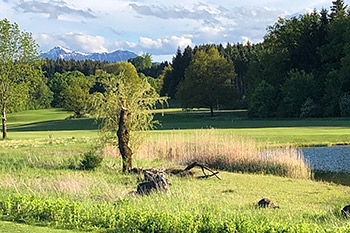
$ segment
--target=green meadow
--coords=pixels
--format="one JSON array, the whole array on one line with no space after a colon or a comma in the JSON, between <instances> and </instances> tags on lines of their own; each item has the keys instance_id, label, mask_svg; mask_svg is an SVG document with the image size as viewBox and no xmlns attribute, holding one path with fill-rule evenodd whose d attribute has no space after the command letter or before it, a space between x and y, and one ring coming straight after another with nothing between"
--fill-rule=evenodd
<instances>
[{"instance_id":1,"label":"green meadow","mask_svg":"<svg viewBox=\"0 0 350 233\"><path fill-rule=\"evenodd\" d=\"M219 171L220 181L214 177L199 180L195 178L171 176L170 193L153 193L148 196L139 196L132 194L142 179L138 174L122 174L120 160L108 150L101 166L91 172L77 169L83 153L89 151L98 141L98 127L95 120L90 118L70 119L71 114L59 109L48 109L22 112L8 115L9 128L8 139L0 142L0 228L0 232L73 232L81 231L104 232L350 232L349 220L343 218L340 214L341 208L350 202L350 187L332 182L303 179L257 173ZM155 118L161 123L156 129L147 133L148 138L160 138L167 135L183 135L188 136L213 130L216 136L221 137L231 136L247 138L272 146L312 146L346 144L350 144L350 124L348 119L296 119L255 120L247 119L245 111L219 111L211 118L207 110L185 111L178 109L167 109L156 114ZM184 163L155 157L147 159L137 155L133 166L148 168L184 168ZM263 196L273 200L281 209L261 209L255 205ZM201 169L196 169L195 176L202 175Z\"/></svg>"}]
</instances>

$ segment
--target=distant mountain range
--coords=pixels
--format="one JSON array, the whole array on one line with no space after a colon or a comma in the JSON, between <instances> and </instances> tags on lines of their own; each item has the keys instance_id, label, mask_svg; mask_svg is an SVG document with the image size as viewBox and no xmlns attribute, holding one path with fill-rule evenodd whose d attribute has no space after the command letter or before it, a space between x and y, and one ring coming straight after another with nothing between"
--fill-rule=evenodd
<instances>
[{"instance_id":1,"label":"distant mountain range","mask_svg":"<svg viewBox=\"0 0 350 233\"><path fill-rule=\"evenodd\" d=\"M138 55L134 53L129 51L125 51L119 50L109 53L85 53L77 51L70 50L60 46L58 46L53 48L49 51L43 54L41 58L47 58L57 60L55 59L60 58L66 60L74 59L75 60L84 60L88 59L98 61L104 61L113 62L126 61L130 58L134 58Z\"/></svg>"}]
</instances>

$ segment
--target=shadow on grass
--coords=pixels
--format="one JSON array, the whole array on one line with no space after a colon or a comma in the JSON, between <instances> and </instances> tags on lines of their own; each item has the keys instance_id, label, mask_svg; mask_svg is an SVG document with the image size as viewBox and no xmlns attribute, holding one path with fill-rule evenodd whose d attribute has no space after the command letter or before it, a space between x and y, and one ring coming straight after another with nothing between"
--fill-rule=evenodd
<instances>
[{"instance_id":1,"label":"shadow on grass","mask_svg":"<svg viewBox=\"0 0 350 233\"><path fill-rule=\"evenodd\" d=\"M337 173L338 172L331 172L319 171L315 170L317 171L313 171L313 175L315 180L320 181L332 182L336 184L347 185L345 186L350 186L350 173L345 172L341 172Z\"/></svg>"},{"instance_id":2,"label":"shadow on grass","mask_svg":"<svg viewBox=\"0 0 350 233\"><path fill-rule=\"evenodd\" d=\"M58 120L44 121L25 124L13 125L9 126L9 127L8 131L13 132L35 131L59 131L80 130L94 130L98 129L98 123L96 123L95 119L89 118L82 118L80 119L74 119Z\"/></svg>"},{"instance_id":3,"label":"shadow on grass","mask_svg":"<svg viewBox=\"0 0 350 233\"><path fill-rule=\"evenodd\" d=\"M213 117L210 116L210 112L206 110L201 110L197 111L187 111L165 112L165 114L157 113L154 119L159 121L162 124L155 127L159 130L180 129L194 129L217 128L221 129L230 128L266 128L289 127L335 127L350 128L350 123L349 119L341 118L300 119L248 119L246 110L224 110L216 111ZM94 130L98 129L98 125L93 118L81 118L79 119L51 120L22 124L8 125L9 131L15 132L32 131L56 131L79 130Z\"/></svg>"},{"instance_id":4,"label":"shadow on grass","mask_svg":"<svg viewBox=\"0 0 350 233\"><path fill-rule=\"evenodd\" d=\"M289 127L335 127L350 128L350 122L348 118L322 118L300 119L296 118L286 119L251 119L247 117L247 112L244 110L224 110L215 112L212 118L209 111L199 110L201 111L188 111L166 112L163 115L160 113L155 114L155 120L159 121L162 125L157 127L158 130L179 129L190 129L215 128L266 128Z\"/></svg>"}]
</instances>

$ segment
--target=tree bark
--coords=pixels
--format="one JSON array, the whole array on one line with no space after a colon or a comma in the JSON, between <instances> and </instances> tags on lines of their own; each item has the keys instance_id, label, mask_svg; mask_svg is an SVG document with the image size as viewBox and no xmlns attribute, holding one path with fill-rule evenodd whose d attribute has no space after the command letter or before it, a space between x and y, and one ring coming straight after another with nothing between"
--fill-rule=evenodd
<instances>
[{"instance_id":1,"label":"tree bark","mask_svg":"<svg viewBox=\"0 0 350 233\"><path fill-rule=\"evenodd\" d=\"M2 130L3 138L4 140L7 136L7 132L6 121L7 120L6 117L6 111L5 106L2 106L1 110L2 122Z\"/></svg>"},{"instance_id":2,"label":"tree bark","mask_svg":"<svg viewBox=\"0 0 350 233\"><path fill-rule=\"evenodd\" d=\"M117 132L118 140L118 145L122 158L122 168L123 172L125 172L129 171L132 167L132 154L133 154L131 149L129 146L130 133L126 123L128 118L130 114L126 108L122 107L122 109L120 113L120 117L118 125L119 127Z\"/></svg>"},{"instance_id":3,"label":"tree bark","mask_svg":"<svg viewBox=\"0 0 350 233\"><path fill-rule=\"evenodd\" d=\"M211 117L215 116L214 115L213 106L210 106Z\"/></svg>"}]
</instances>

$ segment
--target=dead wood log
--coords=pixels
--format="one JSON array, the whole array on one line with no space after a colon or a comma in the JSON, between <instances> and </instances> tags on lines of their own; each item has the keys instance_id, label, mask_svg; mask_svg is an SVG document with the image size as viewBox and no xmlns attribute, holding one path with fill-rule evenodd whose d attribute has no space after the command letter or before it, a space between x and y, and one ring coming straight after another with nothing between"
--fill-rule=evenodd
<instances>
[{"instance_id":1,"label":"dead wood log","mask_svg":"<svg viewBox=\"0 0 350 233\"><path fill-rule=\"evenodd\" d=\"M190 170L196 167L200 167L204 175L202 176L196 177L197 179L208 178L214 176L218 179L221 180L221 179L218 175L219 172L215 172L208 167L203 164L196 162L194 162L190 164L184 169L177 169L173 168L165 169L163 172L167 174L178 175L182 177L189 176L194 177L194 172ZM145 175L145 180L149 180L146 177L149 173L149 172L153 173L157 173L161 171L159 171L154 169L133 168L129 171L132 173L141 174ZM206 171L208 171L212 174L207 174Z\"/></svg>"},{"instance_id":2,"label":"dead wood log","mask_svg":"<svg viewBox=\"0 0 350 233\"><path fill-rule=\"evenodd\" d=\"M196 162L194 162L192 163L185 168L184 171L187 171L195 167L200 167L204 175L205 176L199 177L197 178L208 178L212 176L214 176L218 179L221 180L221 179L217 174L220 172L215 172L213 171L209 168L203 164ZM205 169L206 170L212 173L212 174L209 175L205 173Z\"/></svg>"}]
</instances>

